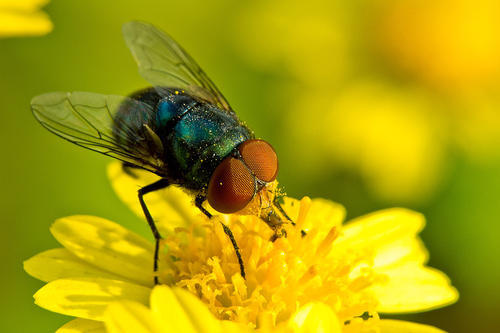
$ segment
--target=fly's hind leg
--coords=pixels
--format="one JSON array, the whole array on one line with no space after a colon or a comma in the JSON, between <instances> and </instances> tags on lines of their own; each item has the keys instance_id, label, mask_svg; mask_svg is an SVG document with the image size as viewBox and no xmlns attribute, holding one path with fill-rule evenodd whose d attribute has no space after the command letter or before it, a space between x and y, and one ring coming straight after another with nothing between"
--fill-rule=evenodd
<instances>
[{"instance_id":1,"label":"fly's hind leg","mask_svg":"<svg viewBox=\"0 0 500 333\"><path fill-rule=\"evenodd\" d=\"M220 222L226 235L228 236L231 242L236 253L236 254L240 268L240 272L241 276L245 279L246 277L245 270L243 262L240 251L233 234L229 227L224 224L225 223ZM212 218L212 214L205 209L202 204L206 200L206 196L202 195L198 195L195 199L195 205L199 208L201 212L205 214L209 219Z\"/></svg>"},{"instance_id":2,"label":"fly's hind leg","mask_svg":"<svg viewBox=\"0 0 500 333\"><path fill-rule=\"evenodd\" d=\"M168 187L170 182L163 178L155 182L139 189L138 194L139 201L147 221L155 239L154 265L153 267L154 271L154 281L155 285L159 283L157 273L158 269L159 247L161 236L149 211L147 207L143 198L145 194L159 190Z\"/></svg>"}]
</instances>

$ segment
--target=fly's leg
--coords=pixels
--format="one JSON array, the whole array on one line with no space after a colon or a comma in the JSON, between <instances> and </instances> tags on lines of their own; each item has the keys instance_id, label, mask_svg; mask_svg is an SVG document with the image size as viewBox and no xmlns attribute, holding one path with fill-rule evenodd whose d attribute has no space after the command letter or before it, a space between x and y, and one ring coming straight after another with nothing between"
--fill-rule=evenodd
<instances>
[{"instance_id":1,"label":"fly's leg","mask_svg":"<svg viewBox=\"0 0 500 333\"><path fill-rule=\"evenodd\" d=\"M220 222L226 235L228 236L232 244L237 256L238 261L240 268L240 273L241 275L245 280L246 276L244 266L240 251L233 234L229 227L224 224L225 223ZM212 218L212 214L205 209L202 205L206 198L204 195L198 195L195 199L195 205L199 208L201 212L205 214L209 219Z\"/></svg>"},{"instance_id":2,"label":"fly's leg","mask_svg":"<svg viewBox=\"0 0 500 333\"><path fill-rule=\"evenodd\" d=\"M205 209L202 204L206 199L207 198L203 195L197 195L195 199L195 204L198 209L210 219L212 218L212 214Z\"/></svg>"},{"instance_id":3,"label":"fly's leg","mask_svg":"<svg viewBox=\"0 0 500 333\"><path fill-rule=\"evenodd\" d=\"M276 196L273 200L273 204L288 221L294 226L297 224L290 218L281 205L279 201L280 197ZM303 230L301 230L301 236L304 237L308 234Z\"/></svg>"},{"instance_id":4,"label":"fly's leg","mask_svg":"<svg viewBox=\"0 0 500 333\"><path fill-rule=\"evenodd\" d=\"M273 200L273 204L288 221L294 226L295 226L295 222L291 219L282 207L279 201L280 197L276 196L275 196Z\"/></svg>"},{"instance_id":5,"label":"fly's leg","mask_svg":"<svg viewBox=\"0 0 500 333\"><path fill-rule=\"evenodd\" d=\"M144 201L143 196L148 193L153 192L165 188L169 186L169 182L163 178L155 182L139 189L138 194L139 201L147 221L155 239L154 265L153 267L155 276L154 277L154 281L155 285L159 283L157 273L158 269L159 247L161 236L149 211Z\"/></svg>"},{"instance_id":6,"label":"fly's leg","mask_svg":"<svg viewBox=\"0 0 500 333\"><path fill-rule=\"evenodd\" d=\"M246 279L245 269L244 266L240 251L233 234L229 227L225 225L225 224L221 222L224 231L229 238L231 242L236 253L240 268L240 273L243 278Z\"/></svg>"}]
</instances>

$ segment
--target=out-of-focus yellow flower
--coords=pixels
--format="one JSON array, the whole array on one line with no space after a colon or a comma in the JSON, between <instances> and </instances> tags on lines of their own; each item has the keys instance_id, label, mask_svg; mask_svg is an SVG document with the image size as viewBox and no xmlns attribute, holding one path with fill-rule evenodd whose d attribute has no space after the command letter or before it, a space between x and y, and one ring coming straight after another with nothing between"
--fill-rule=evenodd
<instances>
[{"instance_id":1,"label":"out-of-focus yellow flower","mask_svg":"<svg viewBox=\"0 0 500 333\"><path fill-rule=\"evenodd\" d=\"M453 91L459 88L459 93L464 89L478 88L500 83L500 2L496 0L414 0L396 1L379 1L380 7L374 19L379 23L374 31L379 46L392 63L414 76L440 88Z\"/></svg>"},{"instance_id":2,"label":"out-of-focus yellow flower","mask_svg":"<svg viewBox=\"0 0 500 333\"><path fill-rule=\"evenodd\" d=\"M289 118L289 127L298 129L289 132L291 136L296 135L294 149L298 154L310 154L304 159L314 162L304 164L310 168L319 168L326 158L329 171L323 169L322 172L332 172L334 168L359 170L369 188L380 198L388 200L398 199L408 201L417 200L428 196L433 190L439 179L443 162L443 128L439 113L432 112L432 103L420 90L399 88L373 80L359 81L343 89L335 97L320 88L309 94L304 93L297 96ZM317 174L319 170L309 169L306 174ZM320 157L323 161L313 161Z\"/></svg>"},{"instance_id":3,"label":"out-of-focus yellow flower","mask_svg":"<svg viewBox=\"0 0 500 333\"><path fill-rule=\"evenodd\" d=\"M500 77L500 2L493 0L425 0L357 2L314 0L310 2L293 1L253 2L241 15L241 31L235 40L247 58L262 67L275 67L293 74L297 88L288 86L279 88L287 95L285 108L288 120L287 135L295 133L294 155L297 159L310 161L305 168L309 175L316 175L319 167L323 174L348 169L361 175L368 189L379 198L392 202L421 202L431 197L443 178L449 151L457 146L474 159L486 159L499 152L497 148L500 141L500 120L497 111Z\"/></svg>"},{"instance_id":4,"label":"out-of-focus yellow flower","mask_svg":"<svg viewBox=\"0 0 500 333\"><path fill-rule=\"evenodd\" d=\"M484 94L478 93L463 94L455 101L456 107L453 111L456 115L453 119L453 138L457 144L465 150L469 155L478 161L486 161L500 154L500 91L493 96L484 96Z\"/></svg>"},{"instance_id":5,"label":"out-of-focus yellow flower","mask_svg":"<svg viewBox=\"0 0 500 333\"><path fill-rule=\"evenodd\" d=\"M423 228L424 220L420 214L404 209L389 209L358 218L346 224L341 224L345 214L342 206L325 200L304 198L300 201L286 198L284 207L298 225L287 229L288 237L269 242L272 231L256 216L222 215L213 218L229 225L241 250L246 271L246 280L241 277L234 250L220 224L206 218L191 203L191 198L179 188L169 187L148 197L149 206L164 234L160 259L159 280L164 286L153 288L153 245L136 234L108 220L87 216L77 216L60 219L51 227L51 232L64 247L43 252L25 262L25 268L28 273L48 283L35 294L35 301L41 307L78 318L61 328L59 332L85 332L90 328L102 333L106 327L111 332L156 332L185 331L189 332L248 331L312 332L322 328L332 332L366 332L371 329L390 332L390 328L403 332L437 332L435 328L403 322L379 320L378 313L401 313L427 310L447 305L457 300L458 294L444 274L425 265L429 257L417 234ZM110 176L119 195L128 202L136 198L137 188L155 177L143 171L139 180L124 174L118 162L109 168ZM132 207L137 212L138 206L135 199Z\"/></svg>"},{"instance_id":6,"label":"out-of-focus yellow flower","mask_svg":"<svg viewBox=\"0 0 500 333\"><path fill-rule=\"evenodd\" d=\"M315 84L319 81L330 84L336 83L336 79L341 79L350 71L352 61L349 47L352 36L345 33L347 18L343 17L341 13L346 13L340 3L333 1L313 0L307 3L282 0L276 1L254 1L244 12L239 20L240 29L236 31L236 38L246 42L237 44L242 48L245 57L261 66L268 67L273 66L286 69L303 81L308 83Z\"/></svg>"},{"instance_id":7,"label":"out-of-focus yellow flower","mask_svg":"<svg viewBox=\"0 0 500 333\"><path fill-rule=\"evenodd\" d=\"M52 30L53 26L48 16L39 9L49 2L49 0L0 0L0 37L35 35L44 35Z\"/></svg>"},{"instance_id":8,"label":"out-of-focus yellow flower","mask_svg":"<svg viewBox=\"0 0 500 333\"><path fill-rule=\"evenodd\" d=\"M378 1L372 17L374 24L371 33L376 46L393 66L424 86L439 94L434 97L441 98L439 112L447 119L449 132L449 143L458 145L471 157L477 160L486 159L498 153L498 144L500 140L500 114L498 110L499 103L500 63L500 2L496 0L423 0L393 1Z\"/></svg>"}]
</instances>

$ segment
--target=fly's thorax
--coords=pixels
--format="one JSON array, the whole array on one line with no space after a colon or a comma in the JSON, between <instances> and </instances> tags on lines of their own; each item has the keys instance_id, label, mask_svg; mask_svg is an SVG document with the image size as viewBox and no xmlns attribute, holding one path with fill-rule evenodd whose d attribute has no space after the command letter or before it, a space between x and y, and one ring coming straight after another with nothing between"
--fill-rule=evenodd
<instances>
[{"instance_id":1,"label":"fly's thorax","mask_svg":"<svg viewBox=\"0 0 500 333\"><path fill-rule=\"evenodd\" d=\"M170 131L185 113L189 112L194 106L201 102L186 94L181 90L173 89L169 89L169 94L158 101L156 105L156 123L160 131Z\"/></svg>"},{"instance_id":2,"label":"fly's thorax","mask_svg":"<svg viewBox=\"0 0 500 333\"><path fill-rule=\"evenodd\" d=\"M181 172L187 188L200 189L206 187L211 175L219 163L237 147L241 143L251 138L252 136L251 132L236 119L234 115L223 110L221 110L207 103L203 103L195 106L188 111L176 124L170 136L170 153L171 159L177 163L177 169Z\"/></svg>"},{"instance_id":3,"label":"fly's thorax","mask_svg":"<svg viewBox=\"0 0 500 333\"><path fill-rule=\"evenodd\" d=\"M243 127L238 127L231 131L226 133L217 141L205 148L198 160L192 167L187 177L192 180L193 186L200 188L207 186L214 171L224 159L224 158L233 153L238 145L249 139L249 133L247 129Z\"/></svg>"},{"instance_id":4,"label":"fly's thorax","mask_svg":"<svg viewBox=\"0 0 500 333\"><path fill-rule=\"evenodd\" d=\"M206 187L214 170L223 159L230 154L243 142L254 137L251 131L239 121L234 113L229 111L220 109L214 105L193 97L179 89L162 87L151 87L131 95L130 99L141 102L141 104L124 102L115 117L114 133L116 138L132 151L141 151L143 155L150 155L152 160L161 161L164 166L163 176L174 182L193 190L200 190Z\"/></svg>"}]
</instances>

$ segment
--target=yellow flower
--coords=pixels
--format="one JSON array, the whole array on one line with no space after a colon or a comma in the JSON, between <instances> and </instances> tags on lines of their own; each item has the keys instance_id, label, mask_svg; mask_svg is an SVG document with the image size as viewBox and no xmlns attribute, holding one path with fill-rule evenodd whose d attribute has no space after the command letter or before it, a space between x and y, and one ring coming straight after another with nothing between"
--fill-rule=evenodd
<instances>
[{"instance_id":1,"label":"yellow flower","mask_svg":"<svg viewBox=\"0 0 500 333\"><path fill-rule=\"evenodd\" d=\"M249 331L313 332L321 329L332 332L439 332L436 328L404 322L379 319L378 313L401 313L428 310L455 302L459 295L442 272L425 266L428 255L417 234L423 228L424 220L420 214L401 208L384 210L341 224L345 214L342 206L323 199L286 199L284 207L297 223L296 227L287 227L288 237L269 242L272 231L255 216L223 215L208 221L191 203L191 199L178 188L171 187L146 198L164 236L161 253L159 276L162 285L153 288L153 244L113 222L98 217L76 216L58 219L51 228L52 235L65 247L43 252L26 261L25 268L28 273L48 283L35 294L35 302L41 307L78 318L63 326L59 332L124 332L161 332L184 331L190 332ZM119 163L111 164L109 173L118 194L133 203L132 207L136 212L139 208L135 200L137 187L155 177L144 172L138 180L123 174ZM246 281L241 277L234 250L217 220L222 221L230 227L241 250L246 270ZM301 230L307 231L303 238Z\"/></svg>"},{"instance_id":2,"label":"yellow flower","mask_svg":"<svg viewBox=\"0 0 500 333\"><path fill-rule=\"evenodd\" d=\"M53 27L49 17L43 12L38 10L48 2L48 0L0 0L0 37L34 35L42 35L51 31Z\"/></svg>"},{"instance_id":3,"label":"yellow flower","mask_svg":"<svg viewBox=\"0 0 500 333\"><path fill-rule=\"evenodd\" d=\"M151 292L150 309L140 303L128 301L116 302L110 305L106 313L105 324L108 332L115 333L138 332L150 333L177 332L250 332L255 331L246 326L228 321L219 321L209 312L204 304L191 294L179 288L169 288L165 286L158 286ZM270 330L265 328L258 329L259 332L342 332L342 326L332 309L320 303L312 303L305 306L300 310L286 323ZM369 331L370 326L361 319L355 323L351 323L349 327L344 327L344 332L359 332L363 329L367 332L405 332L438 333L443 331L430 326L395 320L380 320L377 324L376 330ZM85 325L94 325L96 323L81 321L71 323L72 329L79 327L80 331L60 330L64 332L82 332ZM173 315L172 311L180 311ZM176 320L170 320L175 316Z\"/></svg>"}]
</instances>

